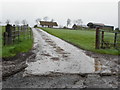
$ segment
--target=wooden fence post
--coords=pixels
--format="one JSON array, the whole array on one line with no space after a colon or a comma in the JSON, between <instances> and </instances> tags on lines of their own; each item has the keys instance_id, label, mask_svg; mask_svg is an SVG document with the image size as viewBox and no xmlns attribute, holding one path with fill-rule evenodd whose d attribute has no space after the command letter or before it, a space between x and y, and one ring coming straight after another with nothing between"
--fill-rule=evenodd
<instances>
[{"instance_id":1,"label":"wooden fence post","mask_svg":"<svg viewBox=\"0 0 120 90\"><path fill-rule=\"evenodd\" d=\"M26 32L25 31L25 25L23 25L23 27L24 39L25 39Z\"/></svg>"},{"instance_id":2,"label":"wooden fence post","mask_svg":"<svg viewBox=\"0 0 120 90\"><path fill-rule=\"evenodd\" d=\"M8 41L7 39L8 43L8 44L12 44L12 26L9 24L7 24L6 27L6 31L8 34Z\"/></svg>"},{"instance_id":3,"label":"wooden fence post","mask_svg":"<svg viewBox=\"0 0 120 90\"><path fill-rule=\"evenodd\" d=\"M23 35L23 27L22 24L20 29L22 30L20 30L21 32L19 33ZM24 37L20 38L23 39L23 38Z\"/></svg>"},{"instance_id":4,"label":"wooden fence post","mask_svg":"<svg viewBox=\"0 0 120 90\"><path fill-rule=\"evenodd\" d=\"M98 49L100 48L100 31L98 26L96 29L96 39L95 48Z\"/></svg>"},{"instance_id":5,"label":"wooden fence post","mask_svg":"<svg viewBox=\"0 0 120 90\"><path fill-rule=\"evenodd\" d=\"M30 40L32 36L32 28L30 28Z\"/></svg>"},{"instance_id":6,"label":"wooden fence post","mask_svg":"<svg viewBox=\"0 0 120 90\"><path fill-rule=\"evenodd\" d=\"M6 32L3 33L4 39L4 46L8 44L8 33Z\"/></svg>"},{"instance_id":7,"label":"wooden fence post","mask_svg":"<svg viewBox=\"0 0 120 90\"><path fill-rule=\"evenodd\" d=\"M29 30L28 23L27 26L26 35L27 33L26 37L27 35L27 39L29 39L29 32L28 34Z\"/></svg>"},{"instance_id":8,"label":"wooden fence post","mask_svg":"<svg viewBox=\"0 0 120 90\"><path fill-rule=\"evenodd\" d=\"M20 33L20 29L18 25L17 28L18 26L18 43L20 40L20 36L19 38Z\"/></svg>"},{"instance_id":9,"label":"wooden fence post","mask_svg":"<svg viewBox=\"0 0 120 90\"><path fill-rule=\"evenodd\" d=\"M16 32L15 25L13 25L13 36L12 37L13 41L13 45L15 43L15 39L16 35L15 37Z\"/></svg>"},{"instance_id":10,"label":"wooden fence post","mask_svg":"<svg viewBox=\"0 0 120 90\"><path fill-rule=\"evenodd\" d=\"M114 47L116 47L117 37L117 33L115 33L114 42Z\"/></svg>"},{"instance_id":11,"label":"wooden fence post","mask_svg":"<svg viewBox=\"0 0 120 90\"><path fill-rule=\"evenodd\" d=\"M102 31L102 36L101 47L102 49L104 46L104 31Z\"/></svg>"}]
</instances>

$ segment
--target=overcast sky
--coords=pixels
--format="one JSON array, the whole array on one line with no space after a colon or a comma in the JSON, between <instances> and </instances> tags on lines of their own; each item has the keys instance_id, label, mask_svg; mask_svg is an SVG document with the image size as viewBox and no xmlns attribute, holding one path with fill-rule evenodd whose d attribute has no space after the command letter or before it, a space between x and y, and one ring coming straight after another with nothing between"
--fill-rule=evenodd
<instances>
[{"instance_id":1,"label":"overcast sky","mask_svg":"<svg viewBox=\"0 0 120 90\"><path fill-rule=\"evenodd\" d=\"M69 17L71 20L82 19L84 25L85 23L85 25L89 22L103 23L109 25L113 25L116 27L118 27L118 1L120 0L1 0L0 10L0 14L2 17L0 16L0 21L5 22L8 18L12 23L17 20L21 21L24 19L26 19L30 25L34 25L36 23L35 20L35 19L40 18L42 19L43 17L48 16L50 20L51 19L53 18L54 20L58 22L59 25L66 25L66 21Z\"/></svg>"}]
</instances>

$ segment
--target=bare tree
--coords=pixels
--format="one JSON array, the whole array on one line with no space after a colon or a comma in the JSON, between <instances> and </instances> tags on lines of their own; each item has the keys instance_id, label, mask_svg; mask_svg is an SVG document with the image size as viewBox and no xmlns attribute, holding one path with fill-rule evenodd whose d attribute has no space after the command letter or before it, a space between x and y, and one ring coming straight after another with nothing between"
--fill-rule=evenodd
<instances>
[{"instance_id":1,"label":"bare tree","mask_svg":"<svg viewBox=\"0 0 120 90\"><path fill-rule=\"evenodd\" d=\"M69 19L67 19L67 28L70 24L71 26L71 20Z\"/></svg>"},{"instance_id":2,"label":"bare tree","mask_svg":"<svg viewBox=\"0 0 120 90\"><path fill-rule=\"evenodd\" d=\"M47 16L42 19L45 21L47 21L49 18Z\"/></svg>"},{"instance_id":3,"label":"bare tree","mask_svg":"<svg viewBox=\"0 0 120 90\"><path fill-rule=\"evenodd\" d=\"M7 18L6 24L9 24L10 22L9 18L8 20Z\"/></svg>"},{"instance_id":4,"label":"bare tree","mask_svg":"<svg viewBox=\"0 0 120 90\"><path fill-rule=\"evenodd\" d=\"M54 22L54 19L51 19L51 22Z\"/></svg>"},{"instance_id":5,"label":"bare tree","mask_svg":"<svg viewBox=\"0 0 120 90\"><path fill-rule=\"evenodd\" d=\"M74 20L73 23L73 24L78 25L78 20Z\"/></svg>"},{"instance_id":6,"label":"bare tree","mask_svg":"<svg viewBox=\"0 0 120 90\"><path fill-rule=\"evenodd\" d=\"M35 20L38 25L39 23L41 20L42 19L38 18Z\"/></svg>"},{"instance_id":7,"label":"bare tree","mask_svg":"<svg viewBox=\"0 0 120 90\"><path fill-rule=\"evenodd\" d=\"M19 25L19 21L17 19L15 22L15 25Z\"/></svg>"},{"instance_id":8,"label":"bare tree","mask_svg":"<svg viewBox=\"0 0 120 90\"><path fill-rule=\"evenodd\" d=\"M82 19L79 19L76 21L77 25L81 25L81 27L83 22Z\"/></svg>"},{"instance_id":9,"label":"bare tree","mask_svg":"<svg viewBox=\"0 0 120 90\"><path fill-rule=\"evenodd\" d=\"M27 25L27 21L24 19L23 21L22 19L22 24L25 25Z\"/></svg>"}]
</instances>

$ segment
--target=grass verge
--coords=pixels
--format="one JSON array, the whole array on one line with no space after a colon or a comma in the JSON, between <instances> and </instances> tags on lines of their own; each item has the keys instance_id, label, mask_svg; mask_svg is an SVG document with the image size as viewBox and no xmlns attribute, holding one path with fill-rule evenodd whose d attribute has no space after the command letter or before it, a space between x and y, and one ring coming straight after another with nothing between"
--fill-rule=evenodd
<instances>
[{"instance_id":1,"label":"grass verge","mask_svg":"<svg viewBox=\"0 0 120 90\"><path fill-rule=\"evenodd\" d=\"M95 30L76 30L62 29L45 28L40 28L47 32L66 41L77 46L78 47L82 49L94 52L104 54L119 55L120 53L119 51L113 48L109 49L95 49Z\"/></svg>"}]
</instances>

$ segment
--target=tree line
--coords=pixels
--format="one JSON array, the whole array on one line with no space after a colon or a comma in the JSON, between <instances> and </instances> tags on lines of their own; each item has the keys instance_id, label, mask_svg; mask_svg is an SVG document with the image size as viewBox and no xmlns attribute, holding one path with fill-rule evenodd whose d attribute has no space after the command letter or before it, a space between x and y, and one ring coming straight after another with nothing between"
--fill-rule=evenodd
<instances>
[{"instance_id":1,"label":"tree line","mask_svg":"<svg viewBox=\"0 0 120 90\"><path fill-rule=\"evenodd\" d=\"M18 20L14 21L14 25L16 25L16 26L20 24L27 25L28 24L27 20L23 19L25 20L20 21ZM6 24L10 24L11 22L8 18L5 22ZM1 21L0 23L2 23Z\"/></svg>"}]
</instances>

